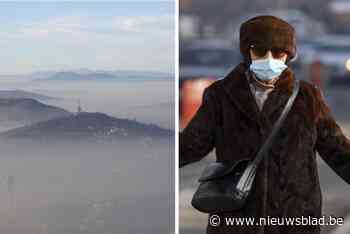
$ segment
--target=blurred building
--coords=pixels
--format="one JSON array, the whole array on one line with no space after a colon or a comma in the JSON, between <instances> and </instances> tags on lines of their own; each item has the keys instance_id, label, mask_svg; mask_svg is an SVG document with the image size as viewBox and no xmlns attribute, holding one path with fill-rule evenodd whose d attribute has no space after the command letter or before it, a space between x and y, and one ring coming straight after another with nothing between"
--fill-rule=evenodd
<instances>
[{"instance_id":1,"label":"blurred building","mask_svg":"<svg viewBox=\"0 0 350 234\"><path fill-rule=\"evenodd\" d=\"M198 29L199 23L199 18L193 14L191 14L192 4L192 0L180 0L179 3L180 18L179 23L179 35L182 41L185 41L195 39L197 36Z\"/></svg>"},{"instance_id":2,"label":"blurred building","mask_svg":"<svg viewBox=\"0 0 350 234\"><path fill-rule=\"evenodd\" d=\"M181 39L185 41L192 40L198 37L199 20L198 17L191 15L181 15L179 23L179 34Z\"/></svg>"},{"instance_id":3,"label":"blurred building","mask_svg":"<svg viewBox=\"0 0 350 234\"><path fill-rule=\"evenodd\" d=\"M324 34L327 22L323 20L330 18L325 16L329 13L328 4L324 4L311 0L307 1L303 0L294 1L284 0L255 0L247 2L243 0L230 1L216 0L218 1L198 0L180 0L180 39L217 38L226 39L231 38L242 22L250 18L259 14L268 14L275 15L288 21L296 28L298 36L302 38L312 39ZM317 15L314 10L314 6L319 6L319 4L325 5L326 10L319 10L322 16Z\"/></svg>"},{"instance_id":4,"label":"blurred building","mask_svg":"<svg viewBox=\"0 0 350 234\"><path fill-rule=\"evenodd\" d=\"M179 5L180 12L185 12L190 11L190 10L192 7L192 0L180 0Z\"/></svg>"},{"instance_id":5,"label":"blurred building","mask_svg":"<svg viewBox=\"0 0 350 234\"><path fill-rule=\"evenodd\" d=\"M334 17L333 20L334 20L334 24L333 24L337 31L350 33L350 1L339 0L335 0L335 1L330 2L329 6L330 10Z\"/></svg>"}]
</instances>

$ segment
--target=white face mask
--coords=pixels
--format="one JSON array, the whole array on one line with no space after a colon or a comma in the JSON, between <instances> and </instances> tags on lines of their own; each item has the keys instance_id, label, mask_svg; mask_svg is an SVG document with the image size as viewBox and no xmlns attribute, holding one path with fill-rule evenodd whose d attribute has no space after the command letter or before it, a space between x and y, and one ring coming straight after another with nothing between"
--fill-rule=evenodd
<instances>
[{"instance_id":1,"label":"white face mask","mask_svg":"<svg viewBox=\"0 0 350 234\"><path fill-rule=\"evenodd\" d=\"M250 66L250 70L254 72L257 77L262 80L268 81L273 79L279 76L287 67L287 66L282 60L278 59L274 59L274 58L270 56L267 58L263 59L253 60Z\"/></svg>"}]
</instances>

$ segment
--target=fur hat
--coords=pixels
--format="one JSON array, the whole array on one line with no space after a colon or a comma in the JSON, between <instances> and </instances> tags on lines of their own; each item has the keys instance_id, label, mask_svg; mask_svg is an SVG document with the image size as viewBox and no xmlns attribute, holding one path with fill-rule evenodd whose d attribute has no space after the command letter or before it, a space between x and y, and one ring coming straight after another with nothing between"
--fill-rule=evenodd
<instances>
[{"instance_id":1,"label":"fur hat","mask_svg":"<svg viewBox=\"0 0 350 234\"><path fill-rule=\"evenodd\" d=\"M286 50L288 53L288 61L295 57L296 53L296 44L295 29L290 24L283 20L274 16L266 15L262 15L250 19L242 24L240 28L240 51L244 58L245 62L250 64L250 57L249 50L251 45L256 45L263 46L268 48L277 47Z\"/></svg>"}]
</instances>

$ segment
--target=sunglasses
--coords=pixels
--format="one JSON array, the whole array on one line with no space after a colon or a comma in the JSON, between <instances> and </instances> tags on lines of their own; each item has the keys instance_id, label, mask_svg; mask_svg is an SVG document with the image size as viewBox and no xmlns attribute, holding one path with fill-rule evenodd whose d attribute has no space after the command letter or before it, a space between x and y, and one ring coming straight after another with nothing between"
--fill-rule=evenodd
<instances>
[{"instance_id":1,"label":"sunglasses","mask_svg":"<svg viewBox=\"0 0 350 234\"><path fill-rule=\"evenodd\" d=\"M264 57L267 53L270 50L273 57L277 59L281 58L285 55L288 55L288 52L286 50L279 48L268 48L263 46L251 45L250 47L255 55L259 57Z\"/></svg>"}]
</instances>

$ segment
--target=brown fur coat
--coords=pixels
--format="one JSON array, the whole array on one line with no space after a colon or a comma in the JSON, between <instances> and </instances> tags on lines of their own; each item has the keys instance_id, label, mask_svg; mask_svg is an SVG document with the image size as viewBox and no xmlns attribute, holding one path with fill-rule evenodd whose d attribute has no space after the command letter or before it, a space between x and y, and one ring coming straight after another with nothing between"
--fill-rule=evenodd
<instances>
[{"instance_id":1,"label":"brown fur coat","mask_svg":"<svg viewBox=\"0 0 350 234\"><path fill-rule=\"evenodd\" d=\"M344 135L332 116L329 108L325 103L321 93L316 87L302 80L300 91L288 116L268 155L259 166L253 190L246 205L242 211L225 214L220 214L222 221L225 216L236 217L299 217L304 216L321 217L322 199L317 169L316 156L316 150L325 162L343 179L350 184L350 141ZM276 84L276 88L271 92L260 112L249 89L248 82L244 75L246 68L242 62L225 78L215 82L205 90L202 104L190 123L180 134L179 142L180 148L180 167L199 160L206 156L212 149L216 149L217 161L233 161L245 158L253 158L266 138L292 92L294 76L292 71L288 68L283 72ZM206 233L232 233L236 234L249 233L263 233L267 234L278 233L288 234L301 233L315 234L320 232L320 226L246 226L225 226L213 227L208 224Z\"/></svg>"}]
</instances>

